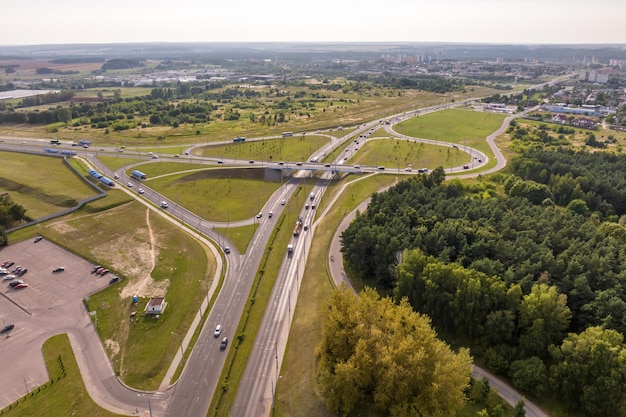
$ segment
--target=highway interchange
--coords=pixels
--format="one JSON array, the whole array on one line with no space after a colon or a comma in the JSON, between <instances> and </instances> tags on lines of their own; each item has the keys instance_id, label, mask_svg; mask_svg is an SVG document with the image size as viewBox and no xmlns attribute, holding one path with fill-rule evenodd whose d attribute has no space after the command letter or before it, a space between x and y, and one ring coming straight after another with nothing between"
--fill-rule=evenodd
<instances>
[{"instance_id":1,"label":"highway interchange","mask_svg":"<svg viewBox=\"0 0 626 417\"><path fill-rule=\"evenodd\" d=\"M237 224L259 223L245 254L239 253L233 244L213 230L224 224L210 222L201 218L143 185L146 192L141 196L124 185L137 182L121 172L112 172L97 159L97 149L79 149L78 154L94 167L112 178L117 173L120 187L160 214L177 223L184 229L201 237L216 251L210 241L222 247L229 246L232 252L223 258L227 261L217 269L225 268L224 282L205 322L200 335L178 381L172 384L167 383L157 392L142 392L126 387L115 377L103 348L93 349L93 343L100 343L94 328L86 325L84 332L69 333L89 393L100 406L121 414L132 415L138 410L150 410L153 416L193 417L206 415L219 382L227 352L220 352L218 345L221 338L213 338L213 330L218 323L224 326L223 334L232 340L267 243L274 228L273 222L265 217L251 219ZM270 412L278 379L305 265L315 228L315 211L302 209L301 214L309 228L293 241L295 247L293 257L286 256L280 270L241 382L230 416L267 416ZM265 204L262 213L271 211L278 217L284 209L281 200L289 200L308 171L320 171L320 178L313 190L316 204L322 198L329 179L338 173L351 172L365 173L388 172L399 174L416 174L400 168L358 167L344 164L342 151L337 160L327 164L304 162L296 166L294 162L281 164L228 160L222 162L229 165L262 166L266 168L295 170L293 177L284 183ZM361 125L340 138L332 138L329 143L314 153L310 158L327 154L341 146L351 151L352 140L374 128L384 126L392 136L407 138L393 132L393 122L447 107L461 106L467 103L457 103L447 106L437 106L390 117ZM43 140L20 140L4 137L0 149L13 151L41 153L50 144ZM470 171L475 171L489 162L488 157L477 150L461 146L460 150L468 154L468 160L446 172L463 172L465 163L473 164ZM159 160L184 161L188 158L196 163L216 166L218 159L195 156L190 147L184 159L161 154ZM515 115L507 118L500 129L487 139L496 157L497 165L488 171L494 171L503 167L506 162L493 141ZM332 244L336 260L331 271L336 282L341 282L345 275L341 267L337 235ZM539 409L527 403L527 416L545 417ZM451 143L415 138L408 139L450 147ZM182 357L178 354L170 369L175 370ZM170 201L168 210L159 209L161 201ZM105 147L100 153L111 154L118 150ZM187 345L194 329L193 325L185 339ZM215 288L211 288L207 293L206 306ZM138 157L127 149L123 156ZM477 176L477 172L468 172L462 176ZM514 393L508 395L513 399L517 398ZM85 310L86 323L90 321ZM480 369L481 375L489 375Z\"/></svg>"}]
</instances>

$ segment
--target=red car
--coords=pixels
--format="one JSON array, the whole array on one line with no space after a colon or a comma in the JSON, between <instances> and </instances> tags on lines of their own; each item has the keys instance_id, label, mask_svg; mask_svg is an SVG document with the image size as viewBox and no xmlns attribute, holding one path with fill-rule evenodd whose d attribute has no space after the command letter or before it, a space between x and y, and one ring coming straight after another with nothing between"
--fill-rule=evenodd
<instances>
[{"instance_id":1,"label":"red car","mask_svg":"<svg viewBox=\"0 0 626 417\"><path fill-rule=\"evenodd\" d=\"M18 289L27 288L28 286L28 284L26 283L20 283L13 288Z\"/></svg>"}]
</instances>

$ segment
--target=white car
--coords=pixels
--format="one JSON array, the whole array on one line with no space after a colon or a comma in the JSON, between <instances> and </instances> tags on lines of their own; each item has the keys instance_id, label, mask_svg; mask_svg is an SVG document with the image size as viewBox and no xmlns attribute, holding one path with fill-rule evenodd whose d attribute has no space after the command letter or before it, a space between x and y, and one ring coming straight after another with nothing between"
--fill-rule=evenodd
<instances>
[{"instance_id":1,"label":"white car","mask_svg":"<svg viewBox=\"0 0 626 417\"><path fill-rule=\"evenodd\" d=\"M214 337L219 337L219 336L221 333L222 329L222 325L220 324L218 324L215 329L214 332Z\"/></svg>"},{"instance_id":2,"label":"white car","mask_svg":"<svg viewBox=\"0 0 626 417\"><path fill-rule=\"evenodd\" d=\"M16 278L16 276L15 275L9 274L10 275L5 275L3 279L4 280L11 280Z\"/></svg>"},{"instance_id":3,"label":"white car","mask_svg":"<svg viewBox=\"0 0 626 417\"><path fill-rule=\"evenodd\" d=\"M144 190L141 188L139 188L138 191L139 194L144 194Z\"/></svg>"},{"instance_id":4,"label":"white car","mask_svg":"<svg viewBox=\"0 0 626 417\"><path fill-rule=\"evenodd\" d=\"M258 213L256 216L257 220L258 219L262 217L262 213Z\"/></svg>"},{"instance_id":5,"label":"white car","mask_svg":"<svg viewBox=\"0 0 626 417\"><path fill-rule=\"evenodd\" d=\"M165 209L168 208L168 203L166 201L162 201L161 203L161 207Z\"/></svg>"},{"instance_id":6,"label":"white car","mask_svg":"<svg viewBox=\"0 0 626 417\"><path fill-rule=\"evenodd\" d=\"M131 188L133 187L133 184L130 182L128 182L127 185L130 189Z\"/></svg>"}]
</instances>

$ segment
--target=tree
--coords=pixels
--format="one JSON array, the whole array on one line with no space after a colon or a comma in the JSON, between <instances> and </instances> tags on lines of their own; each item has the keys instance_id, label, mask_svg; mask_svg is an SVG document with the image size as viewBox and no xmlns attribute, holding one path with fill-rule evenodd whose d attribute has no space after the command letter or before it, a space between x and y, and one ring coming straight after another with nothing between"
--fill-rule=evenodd
<instances>
[{"instance_id":1,"label":"tree","mask_svg":"<svg viewBox=\"0 0 626 417\"><path fill-rule=\"evenodd\" d=\"M526 414L525 409L525 403L523 398L516 403L516 404L514 408L514 417L525 417Z\"/></svg>"},{"instance_id":2,"label":"tree","mask_svg":"<svg viewBox=\"0 0 626 417\"><path fill-rule=\"evenodd\" d=\"M626 413L626 394L623 389L626 381L626 351L623 335L615 330L609 330L594 326L587 329L579 334L570 334L558 348L551 349L552 358L557 362L551 369L551 377L552 383L570 410L582 411L587 415L592 415L601 417L622 416Z\"/></svg>"},{"instance_id":3,"label":"tree","mask_svg":"<svg viewBox=\"0 0 626 417\"><path fill-rule=\"evenodd\" d=\"M62 107L58 109L57 110L57 115L58 119L66 125L70 122L72 118L72 114L70 108L68 107Z\"/></svg>"},{"instance_id":4,"label":"tree","mask_svg":"<svg viewBox=\"0 0 626 417\"><path fill-rule=\"evenodd\" d=\"M523 297L519 307L520 315L520 328L522 332L520 339L520 345L528 356L535 355L545 359L548 346L552 344L560 343L571 320L571 312L567 304L567 296L559 293L556 287L541 283L533 285L531 293Z\"/></svg>"},{"instance_id":5,"label":"tree","mask_svg":"<svg viewBox=\"0 0 626 417\"><path fill-rule=\"evenodd\" d=\"M344 287L334 293L329 302L322 330L322 340L318 348L320 359L318 367L318 379L329 410L344 416L350 413L357 403L369 403L388 415L397 417L420 415L454 416L464 403L463 391L468 385L471 373L471 361L468 351L464 349L455 354L443 341L437 339L427 317L414 312L405 298L397 305L389 298L382 298L372 289L367 288L357 297Z\"/></svg>"},{"instance_id":6,"label":"tree","mask_svg":"<svg viewBox=\"0 0 626 417\"><path fill-rule=\"evenodd\" d=\"M509 375L514 386L521 391L532 395L538 398L544 397L548 391L548 372L546 366L540 358L534 356L532 357L512 362L509 371Z\"/></svg>"}]
</instances>

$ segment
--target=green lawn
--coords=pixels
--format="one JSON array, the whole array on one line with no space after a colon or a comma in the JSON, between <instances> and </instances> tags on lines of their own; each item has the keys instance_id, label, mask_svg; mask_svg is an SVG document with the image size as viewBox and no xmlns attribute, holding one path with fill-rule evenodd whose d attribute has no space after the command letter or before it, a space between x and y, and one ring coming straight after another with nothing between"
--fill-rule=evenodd
<instances>
[{"instance_id":1,"label":"green lawn","mask_svg":"<svg viewBox=\"0 0 626 417\"><path fill-rule=\"evenodd\" d=\"M507 116L488 112L479 112L468 110L452 109L450 110L440 111L412 118L395 125L394 128L398 133L416 137L448 142L477 149L492 157L491 151L485 140L487 136L499 128Z\"/></svg>"},{"instance_id":2,"label":"green lawn","mask_svg":"<svg viewBox=\"0 0 626 417\"><path fill-rule=\"evenodd\" d=\"M98 193L88 185L67 166L61 158L49 156L25 154L10 152L0 152L0 157L3 161L0 165L0 191L8 191L12 200L21 205L27 210L26 214L32 218L38 218L44 215L51 214L76 205L81 200Z\"/></svg>"},{"instance_id":3,"label":"green lawn","mask_svg":"<svg viewBox=\"0 0 626 417\"><path fill-rule=\"evenodd\" d=\"M244 168L237 170L208 170L192 173L175 174L147 180L145 184L180 205L205 219L224 222L241 220L251 218L261 210L267 200L281 185L280 181L263 181L263 169L248 169Z\"/></svg>"},{"instance_id":4,"label":"green lawn","mask_svg":"<svg viewBox=\"0 0 626 417\"><path fill-rule=\"evenodd\" d=\"M201 156L214 157L228 159L234 159L262 161L290 161L294 162L299 161L306 161L311 154L329 142L328 137L317 135L297 135L292 137L265 140L261 141L250 141L243 143L233 143L226 145L209 146L202 148Z\"/></svg>"},{"instance_id":5,"label":"green lawn","mask_svg":"<svg viewBox=\"0 0 626 417\"><path fill-rule=\"evenodd\" d=\"M388 169L403 171L406 167L410 167L415 170L426 167L431 170L439 166L446 168L460 165L469 161L469 155L461 150L452 148L426 144L401 139L385 138L383 139L369 139L364 142L359 144L361 148L354 157L347 161L348 164L357 164L371 166L384 166Z\"/></svg>"}]
</instances>

